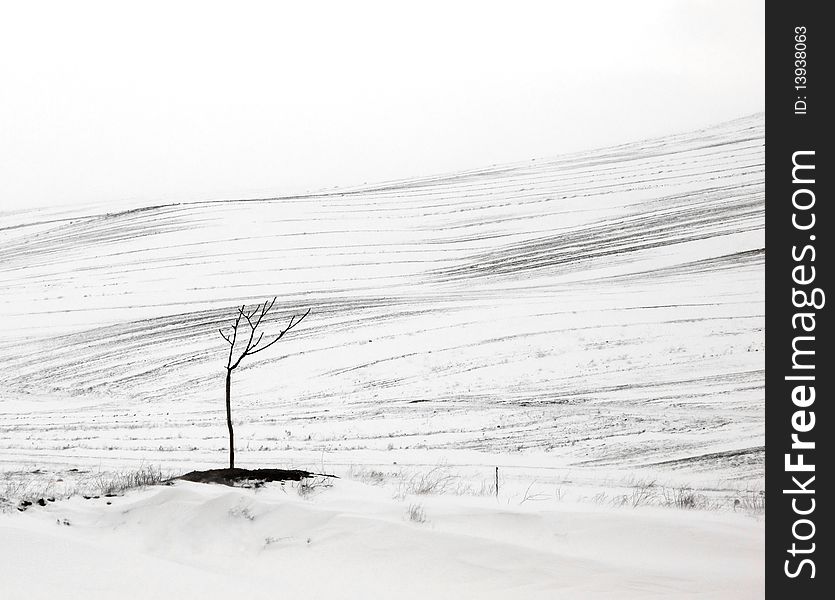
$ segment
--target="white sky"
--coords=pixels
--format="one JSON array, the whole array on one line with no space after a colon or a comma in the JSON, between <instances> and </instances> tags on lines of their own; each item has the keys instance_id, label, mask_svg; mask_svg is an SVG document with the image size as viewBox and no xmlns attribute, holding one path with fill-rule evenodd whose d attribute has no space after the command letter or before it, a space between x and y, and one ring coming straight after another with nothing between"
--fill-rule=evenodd
<instances>
[{"instance_id":1,"label":"white sky","mask_svg":"<svg viewBox=\"0 0 835 600\"><path fill-rule=\"evenodd\" d=\"M186 200L261 197L447 171L546 156L688 129L764 110L764 10L762 1L696 0L545 2L356 2L209 2L87 2L6 2L0 15L0 211L31 206L131 202L137 205Z\"/></svg>"}]
</instances>

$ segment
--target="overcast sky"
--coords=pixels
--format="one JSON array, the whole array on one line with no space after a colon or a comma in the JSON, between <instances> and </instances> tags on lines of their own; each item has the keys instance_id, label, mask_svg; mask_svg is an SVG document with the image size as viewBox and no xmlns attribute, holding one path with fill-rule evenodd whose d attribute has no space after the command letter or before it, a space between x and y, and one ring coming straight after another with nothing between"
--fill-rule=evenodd
<instances>
[{"instance_id":1,"label":"overcast sky","mask_svg":"<svg viewBox=\"0 0 835 600\"><path fill-rule=\"evenodd\" d=\"M27 206L133 202L137 205L187 200L262 197L543 157L707 125L764 110L764 19L762 1L696 0L545 2L307 2L176 2L8 2L0 20L0 211Z\"/></svg>"}]
</instances>

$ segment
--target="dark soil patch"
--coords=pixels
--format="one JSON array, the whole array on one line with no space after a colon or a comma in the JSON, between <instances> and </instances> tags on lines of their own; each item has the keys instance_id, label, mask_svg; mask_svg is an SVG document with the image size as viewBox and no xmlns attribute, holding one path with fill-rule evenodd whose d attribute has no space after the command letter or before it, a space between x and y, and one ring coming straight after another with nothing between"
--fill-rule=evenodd
<instances>
[{"instance_id":1,"label":"dark soil patch","mask_svg":"<svg viewBox=\"0 0 835 600\"><path fill-rule=\"evenodd\" d=\"M240 485L246 482L267 482L300 481L305 478L318 477L336 477L332 475L326 475L300 470L270 469L272 468L260 469L225 468L200 471L194 471L172 479L195 482L221 484L231 486Z\"/></svg>"}]
</instances>

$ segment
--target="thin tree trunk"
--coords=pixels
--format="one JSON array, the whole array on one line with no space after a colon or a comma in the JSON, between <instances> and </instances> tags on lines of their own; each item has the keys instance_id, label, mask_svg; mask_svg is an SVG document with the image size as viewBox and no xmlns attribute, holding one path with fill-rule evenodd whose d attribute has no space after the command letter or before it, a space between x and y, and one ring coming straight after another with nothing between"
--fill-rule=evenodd
<instances>
[{"instance_id":1,"label":"thin tree trunk","mask_svg":"<svg viewBox=\"0 0 835 600\"><path fill-rule=\"evenodd\" d=\"M231 469L235 467L234 460L234 437L233 426L231 416L231 403L230 399L231 389L231 376L232 370L227 368L226 383L226 405L227 423L229 434L229 468Z\"/></svg>"}]
</instances>

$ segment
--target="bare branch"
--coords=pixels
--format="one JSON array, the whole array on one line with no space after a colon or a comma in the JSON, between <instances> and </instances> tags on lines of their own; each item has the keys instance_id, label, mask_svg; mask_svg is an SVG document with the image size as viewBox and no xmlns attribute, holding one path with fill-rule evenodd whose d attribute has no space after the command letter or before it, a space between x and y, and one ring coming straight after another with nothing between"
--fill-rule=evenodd
<instances>
[{"instance_id":1,"label":"bare branch","mask_svg":"<svg viewBox=\"0 0 835 600\"><path fill-rule=\"evenodd\" d=\"M270 347L281 339L281 335L280 335L274 339L266 345L260 348L255 349L248 352L247 352L246 356L250 356L255 354Z\"/></svg>"},{"instance_id":2,"label":"bare branch","mask_svg":"<svg viewBox=\"0 0 835 600\"><path fill-rule=\"evenodd\" d=\"M295 319L296 315L293 316L293 319L291 319L291 323L285 331L285 333L291 329L299 324L305 317L309 315L309 314L311 310L310 308L294 323L292 323L292 320Z\"/></svg>"},{"instance_id":3,"label":"bare branch","mask_svg":"<svg viewBox=\"0 0 835 600\"><path fill-rule=\"evenodd\" d=\"M229 335L220 330L220 334L230 345L230 351L227 363L227 369L234 370L241 362L246 357L266 349L282 338L285 334L295 327L310 313L310 308L303 315L292 315L289 323L272 341L261 347L264 337L264 333L257 330L276 303L277 297L272 299L258 304L248 311L245 304L237 309L237 316L232 327L231 340ZM233 360L238 331L242 319L246 321L250 331L246 344L237 359Z\"/></svg>"},{"instance_id":4,"label":"bare branch","mask_svg":"<svg viewBox=\"0 0 835 600\"><path fill-rule=\"evenodd\" d=\"M259 303L248 312L244 306L239 309L239 320L241 316L246 320L250 330L249 337L243 351L234 363L230 361L228 368L235 369L245 357L253 352L256 347L260 344L263 338L263 333L260 334L257 341L254 341L256 332L262 321L276 300L275 296L271 302L265 301L263 305ZM257 318L253 321L257 313Z\"/></svg>"},{"instance_id":5,"label":"bare branch","mask_svg":"<svg viewBox=\"0 0 835 600\"><path fill-rule=\"evenodd\" d=\"M251 316L245 315L250 328L250 334L243 352L238 359L233 367L237 367L241 360L245 357L252 347L252 344L256 329L257 324L254 325L251 320Z\"/></svg>"},{"instance_id":6,"label":"bare branch","mask_svg":"<svg viewBox=\"0 0 835 600\"><path fill-rule=\"evenodd\" d=\"M245 311L245 306L242 306L239 310L239 315L246 319L250 326L251 328L252 324L251 320L252 314Z\"/></svg>"},{"instance_id":7,"label":"bare branch","mask_svg":"<svg viewBox=\"0 0 835 600\"><path fill-rule=\"evenodd\" d=\"M268 348L278 341L288 332L295 327L309 314L311 309L309 309L300 317L297 315L293 315L287 327L279 333L277 337L264 346L260 348L248 350L244 355L252 355Z\"/></svg>"},{"instance_id":8,"label":"bare branch","mask_svg":"<svg viewBox=\"0 0 835 600\"><path fill-rule=\"evenodd\" d=\"M244 305L239 310L239 314L234 323L232 327L233 330L232 339L230 343L230 349L227 362L227 369L232 370L232 358L236 340L237 338L237 333L240 321L241 316L243 313Z\"/></svg>"}]
</instances>

